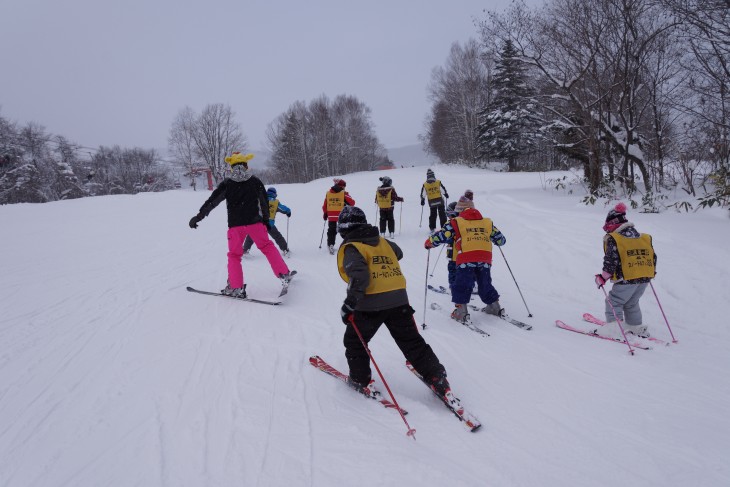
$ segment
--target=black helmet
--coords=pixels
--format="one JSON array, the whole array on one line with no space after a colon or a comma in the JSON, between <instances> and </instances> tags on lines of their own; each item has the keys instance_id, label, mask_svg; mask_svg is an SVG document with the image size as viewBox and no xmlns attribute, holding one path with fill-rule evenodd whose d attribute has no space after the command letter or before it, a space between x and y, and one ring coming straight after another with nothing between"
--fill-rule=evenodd
<instances>
[{"instance_id":1,"label":"black helmet","mask_svg":"<svg viewBox=\"0 0 730 487\"><path fill-rule=\"evenodd\" d=\"M459 214L458 213L455 208L456 208L457 203L456 201L452 201L447 205L446 210L446 214L449 218L453 218L457 216Z\"/></svg>"},{"instance_id":2,"label":"black helmet","mask_svg":"<svg viewBox=\"0 0 730 487\"><path fill-rule=\"evenodd\" d=\"M353 206L345 206L339 214L337 225L337 230L340 234L345 233L356 228L361 225L367 224L367 219L365 213L360 208Z\"/></svg>"}]
</instances>

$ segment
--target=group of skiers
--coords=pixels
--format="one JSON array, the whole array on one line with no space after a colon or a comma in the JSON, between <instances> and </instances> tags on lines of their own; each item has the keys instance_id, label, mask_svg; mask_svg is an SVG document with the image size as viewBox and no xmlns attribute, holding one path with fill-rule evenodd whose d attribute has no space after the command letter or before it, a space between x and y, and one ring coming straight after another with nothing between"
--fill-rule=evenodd
<instances>
[{"instance_id":1,"label":"group of skiers","mask_svg":"<svg viewBox=\"0 0 730 487\"><path fill-rule=\"evenodd\" d=\"M332 255L337 233L343 240L337 253L337 267L340 275L347 284L346 296L340 310L345 329L344 342L351 386L365 395L375 396L367 344L382 324L386 326L406 358L430 386L449 406L458 407L459 401L451 392L445 369L431 348L420 335L406 291L406 281L398 262L403 256L403 251L397 244L385 238L386 229L392 238L395 230L394 203L405 201L396 193L391 177L383 176L374 196L379 213L379 228L369 224L365 215L346 190L346 180L337 177L327 192L322 207L323 219L327 224L327 248ZM460 198L447 206L448 191L430 168L421 192L421 205L429 204L429 235L423 246L428 249L447 244L448 281L454 307L451 317L461 323L469 319L468 306L474 286L484 304L483 313L504 316L491 275L493 245L505 246L506 238L493 222L475 207L473 190L466 190ZM247 297L240 257L255 243L267 259L275 275L287 284L293 275L269 238L273 236L285 256L289 253L288 243L276 228L274 219L278 212L291 217L291 210L278 201L275 188L265 189L263 183L248 171L248 162L254 155L235 152L226 159L232 173L213 192L190 222L192 229L225 199L228 213L228 283L221 293L236 297ZM649 234L640 234L626 218L626 205L618 204L607 214L605 226L603 270L594 277L599 288L609 281L615 282L606 300L606 325L599 332L616 336L617 320L621 321L624 331L640 336L649 336L647 326L643 325L639 301L649 282L655 275L656 257ZM437 215L441 228L435 228Z\"/></svg>"}]
</instances>

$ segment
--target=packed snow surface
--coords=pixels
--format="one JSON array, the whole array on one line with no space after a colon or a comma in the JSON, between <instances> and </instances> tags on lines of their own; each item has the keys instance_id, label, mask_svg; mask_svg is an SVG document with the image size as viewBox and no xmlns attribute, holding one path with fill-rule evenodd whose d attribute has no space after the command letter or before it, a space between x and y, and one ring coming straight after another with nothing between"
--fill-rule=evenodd
<instances>
[{"instance_id":1,"label":"packed snow surface","mask_svg":"<svg viewBox=\"0 0 730 487\"><path fill-rule=\"evenodd\" d=\"M319 247L323 229L321 206L332 179L276 187L281 201L294 211L289 221L280 214L276 225L289 240L293 256L286 262L299 272L281 306L273 307L186 292L186 285L218 292L226 283L226 209L222 204L193 231L187 225L210 192L187 190L0 207L0 484L7 487L58 486L572 486L730 486L730 344L728 275L730 228L726 210L645 214L629 207L628 219L653 237L659 260L655 289L678 343L630 355L626 346L563 331L554 326L557 318L579 327L584 311L603 316L603 294L592 282L602 263L602 226L609 207L582 205L577 193L544 189L538 173L506 174L458 167L434 166L453 200L469 188L474 191L476 207L493 220L508 239L502 250L525 299L524 303L503 256L495 251L493 278L509 315L535 326L524 332L496 318L473 313L474 321L492 335L486 339L448 319L450 297L425 291L426 277L433 285L446 285L446 261L439 248L427 252L422 246L429 229L419 199L425 167L345 175L350 194L374 222L377 177L388 174L405 203L396 207L396 241L406 253L402 263L417 324L427 323L423 335L446 367L454 391L484 426L472 434L405 368L403 357L384 327L371 342L372 353L416 435L412 440L400 415L364 398L309 365L308 358L316 353L346 373L339 308L346 292L332 256ZM280 286L262 254L256 250L242 262L250 296L275 298ZM649 290L640 303L652 335L672 341L654 294Z\"/></svg>"}]
</instances>

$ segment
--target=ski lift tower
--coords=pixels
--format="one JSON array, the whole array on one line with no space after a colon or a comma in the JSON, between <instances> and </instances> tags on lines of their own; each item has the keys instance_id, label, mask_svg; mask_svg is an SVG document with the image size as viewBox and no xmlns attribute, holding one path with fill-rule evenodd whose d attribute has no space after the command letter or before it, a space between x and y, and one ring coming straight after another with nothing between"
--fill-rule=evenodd
<instances>
[{"instance_id":1,"label":"ski lift tower","mask_svg":"<svg viewBox=\"0 0 730 487\"><path fill-rule=\"evenodd\" d=\"M213 185L213 181L212 172L210 168L199 166L201 167L193 167L191 171L194 177L201 173L205 173L207 177L208 188L211 192L214 188Z\"/></svg>"}]
</instances>

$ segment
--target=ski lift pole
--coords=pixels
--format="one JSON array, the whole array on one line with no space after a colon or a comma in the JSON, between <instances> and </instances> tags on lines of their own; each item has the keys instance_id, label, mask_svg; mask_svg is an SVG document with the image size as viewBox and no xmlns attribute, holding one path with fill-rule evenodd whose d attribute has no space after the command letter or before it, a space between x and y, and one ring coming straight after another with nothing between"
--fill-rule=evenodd
<instances>
[{"instance_id":1,"label":"ski lift pole","mask_svg":"<svg viewBox=\"0 0 730 487\"><path fill-rule=\"evenodd\" d=\"M393 403L396 407L403 421L407 427L407 436L411 436L415 441L415 429L411 428L403 413L388 384L384 377L360 331L355 323L354 317L354 313L349 317L349 321L356 333L368 355L384 385Z\"/></svg>"},{"instance_id":2,"label":"ski lift pole","mask_svg":"<svg viewBox=\"0 0 730 487\"><path fill-rule=\"evenodd\" d=\"M504 260L516 286L525 306L528 312L528 317L532 317L532 315L528 307L524 297L516 280L514 275L504 254L501 248L501 246L497 246Z\"/></svg>"}]
</instances>

